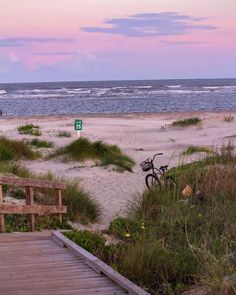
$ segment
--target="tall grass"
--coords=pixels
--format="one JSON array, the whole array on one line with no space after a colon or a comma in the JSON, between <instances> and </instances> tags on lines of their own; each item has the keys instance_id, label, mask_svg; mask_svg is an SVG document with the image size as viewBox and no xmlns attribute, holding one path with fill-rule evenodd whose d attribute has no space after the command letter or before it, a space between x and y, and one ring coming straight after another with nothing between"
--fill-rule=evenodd
<instances>
[{"instance_id":1,"label":"tall grass","mask_svg":"<svg viewBox=\"0 0 236 295\"><path fill-rule=\"evenodd\" d=\"M182 120L177 120L173 122L172 121L172 126L177 126L184 127L192 125L196 125L200 123L202 120L198 117L189 117L191 118L187 118Z\"/></svg>"},{"instance_id":2,"label":"tall grass","mask_svg":"<svg viewBox=\"0 0 236 295\"><path fill-rule=\"evenodd\" d=\"M121 241L118 245L108 248L103 246L100 252L96 250L99 256L114 267L124 275L138 284L153 294L180 294L189 287L196 284L205 285L209 290L210 294L227 295L236 294L233 290L235 282L236 266L235 252L236 248L236 183L235 179L236 163L236 157L232 144L217 151L212 155L208 156L198 163L189 164L171 171L176 176L177 188L158 191L153 190L145 192L137 197L128 210L126 218L114 220L109 229L112 234L120 237ZM181 194L187 184L192 188L191 194L187 197Z\"/></svg>"},{"instance_id":3,"label":"tall grass","mask_svg":"<svg viewBox=\"0 0 236 295\"><path fill-rule=\"evenodd\" d=\"M99 160L101 165L108 165L113 164L124 170L132 171L132 168L135 163L131 158L123 154L119 147L115 145L110 145L106 144L101 141L97 141L92 143L86 138L80 138L63 148L57 151L56 155L66 155L70 159L78 161L83 161L88 159Z\"/></svg>"},{"instance_id":4,"label":"tall grass","mask_svg":"<svg viewBox=\"0 0 236 295\"><path fill-rule=\"evenodd\" d=\"M26 143L35 147L40 148L52 148L54 147L54 143L50 141L35 139L30 140L26 141Z\"/></svg>"},{"instance_id":5,"label":"tall grass","mask_svg":"<svg viewBox=\"0 0 236 295\"><path fill-rule=\"evenodd\" d=\"M30 124L32 123L28 124L28 123L24 125L22 125L17 127L17 129L20 135L21 134L27 134L35 136L40 136L42 133L39 126L38 125Z\"/></svg>"},{"instance_id":6,"label":"tall grass","mask_svg":"<svg viewBox=\"0 0 236 295\"><path fill-rule=\"evenodd\" d=\"M74 182L69 182L71 183L67 183L67 187L66 190L63 195L63 202L68 208L68 216L71 221L79 222L85 224L92 222L98 221L99 217L101 213L101 209L98 203L86 192L80 188L78 187L78 183Z\"/></svg>"},{"instance_id":7,"label":"tall grass","mask_svg":"<svg viewBox=\"0 0 236 295\"><path fill-rule=\"evenodd\" d=\"M202 152L207 153L211 153L213 152L211 148L207 147L197 146L189 146L183 153L183 155L193 155L191 154Z\"/></svg>"},{"instance_id":8,"label":"tall grass","mask_svg":"<svg viewBox=\"0 0 236 295\"><path fill-rule=\"evenodd\" d=\"M22 159L34 160L40 156L40 154L33 151L28 145L21 141L7 139L6 137L0 137L0 161L8 161Z\"/></svg>"}]
</instances>

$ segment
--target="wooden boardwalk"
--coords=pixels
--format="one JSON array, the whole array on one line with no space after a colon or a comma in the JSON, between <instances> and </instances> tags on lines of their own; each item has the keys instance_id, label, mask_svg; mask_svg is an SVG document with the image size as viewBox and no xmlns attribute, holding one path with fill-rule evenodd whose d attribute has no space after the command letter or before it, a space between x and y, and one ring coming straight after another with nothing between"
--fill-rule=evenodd
<instances>
[{"instance_id":1,"label":"wooden boardwalk","mask_svg":"<svg viewBox=\"0 0 236 295\"><path fill-rule=\"evenodd\" d=\"M109 267L89 253L68 240L61 242L61 233L55 234L53 239L50 232L42 233L35 233L0 234L0 294L3 295L89 295L97 294L106 295L141 294L149 294L118 274Z\"/></svg>"}]
</instances>

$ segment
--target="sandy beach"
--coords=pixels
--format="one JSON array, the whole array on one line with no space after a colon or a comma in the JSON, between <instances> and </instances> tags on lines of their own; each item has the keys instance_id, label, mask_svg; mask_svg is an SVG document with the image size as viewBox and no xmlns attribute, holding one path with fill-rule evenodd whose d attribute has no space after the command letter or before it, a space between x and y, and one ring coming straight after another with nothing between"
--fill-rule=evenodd
<instances>
[{"instance_id":1,"label":"sandy beach","mask_svg":"<svg viewBox=\"0 0 236 295\"><path fill-rule=\"evenodd\" d=\"M42 131L41 139L52 141L55 143L55 147L61 147L78 138L77 134L74 130L74 120L79 118L83 120L84 128L82 135L93 141L98 140L102 140L107 143L119 145L123 152L132 157L136 162L133 173L128 172L120 173L113 170L113 167L102 167L94 166L92 162L88 161L84 163L72 162L67 163L57 160L43 160L29 161L23 162L27 167L36 173L45 173L49 171L57 176L72 180L76 179L80 181L82 187L92 195L101 205L103 214L99 223L99 227L106 227L111 219L116 216L124 213L129 202L131 202L136 195L142 192L145 187L144 181L145 175L140 168L139 163L158 152L162 152L165 154L156 160L157 165L162 165L167 164L171 167L178 165L179 161L189 161L202 156L199 154L185 158L181 157L182 152L190 145L215 147L221 145L229 140L234 141L236 137L230 137L236 134L236 121L228 123L224 121L224 117L229 115L236 116L236 112L220 112L216 113L176 113L154 114L134 114L117 116L70 116L22 117L15 118L5 117L0 117L0 134L11 139L29 139L34 137L26 135L19 135L16 128L20 125L27 123L31 123L38 124ZM187 118L191 116L198 116L203 120L198 126L182 127L173 127L169 125L175 120ZM72 137L56 137L57 131L66 131L71 132Z\"/></svg>"}]
</instances>

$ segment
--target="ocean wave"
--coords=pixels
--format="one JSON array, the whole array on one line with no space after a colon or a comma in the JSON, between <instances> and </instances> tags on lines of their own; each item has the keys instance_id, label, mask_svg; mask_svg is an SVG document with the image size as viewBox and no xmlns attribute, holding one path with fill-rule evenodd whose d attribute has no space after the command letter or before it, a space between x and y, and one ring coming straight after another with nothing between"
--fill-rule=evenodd
<instances>
[{"instance_id":1,"label":"ocean wave","mask_svg":"<svg viewBox=\"0 0 236 295\"><path fill-rule=\"evenodd\" d=\"M19 99L23 100L26 99L24 100L33 99L43 99L47 100L45 99L56 98L65 98L65 96L54 93L55 94L50 93L52 94L48 94L46 95L41 93L41 94L34 93L36 94L31 93L30 95L30 93L26 95L24 94L13 94L6 98L9 99ZM75 95L66 95L66 97L72 97Z\"/></svg>"},{"instance_id":2,"label":"ocean wave","mask_svg":"<svg viewBox=\"0 0 236 295\"><path fill-rule=\"evenodd\" d=\"M131 86L128 88L142 89L150 89L153 87L149 85L145 86Z\"/></svg>"},{"instance_id":3,"label":"ocean wave","mask_svg":"<svg viewBox=\"0 0 236 295\"><path fill-rule=\"evenodd\" d=\"M156 90L148 91L147 94L186 94L203 93L207 93L210 91L204 90L187 90L171 89L167 90L168 89L164 90Z\"/></svg>"},{"instance_id":4,"label":"ocean wave","mask_svg":"<svg viewBox=\"0 0 236 295\"><path fill-rule=\"evenodd\" d=\"M183 86L181 85L165 85L165 87L170 88L179 88Z\"/></svg>"},{"instance_id":5,"label":"ocean wave","mask_svg":"<svg viewBox=\"0 0 236 295\"><path fill-rule=\"evenodd\" d=\"M236 89L236 85L232 85L234 86L222 86L223 89Z\"/></svg>"},{"instance_id":6,"label":"ocean wave","mask_svg":"<svg viewBox=\"0 0 236 295\"><path fill-rule=\"evenodd\" d=\"M8 94L6 93L8 92L4 90L0 90L0 95Z\"/></svg>"}]
</instances>

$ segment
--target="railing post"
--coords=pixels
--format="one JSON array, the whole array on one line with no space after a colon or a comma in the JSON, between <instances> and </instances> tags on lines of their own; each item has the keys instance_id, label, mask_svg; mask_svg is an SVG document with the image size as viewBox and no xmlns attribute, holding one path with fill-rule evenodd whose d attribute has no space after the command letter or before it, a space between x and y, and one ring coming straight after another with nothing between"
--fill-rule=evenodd
<instances>
[{"instance_id":1,"label":"railing post","mask_svg":"<svg viewBox=\"0 0 236 295\"><path fill-rule=\"evenodd\" d=\"M3 232L1 233L5 232L5 225L4 214L0 214L0 232ZM0 207L3 202L3 195L2 190L2 186L0 183Z\"/></svg>"},{"instance_id":2,"label":"railing post","mask_svg":"<svg viewBox=\"0 0 236 295\"><path fill-rule=\"evenodd\" d=\"M31 187L26 187L26 205L33 205L34 201L33 200L33 188ZM29 222L31 227L31 231L34 231L35 229L35 218L34 214L30 214L28 215L29 219Z\"/></svg>"},{"instance_id":3,"label":"railing post","mask_svg":"<svg viewBox=\"0 0 236 295\"><path fill-rule=\"evenodd\" d=\"M61 206L62 206L62 199L61 190L59 189L55 189L56 204L56 205ZM59 220L61 224L62 222L62 214L57 214L59 215Z\"/></svg>"}]
</instances>

